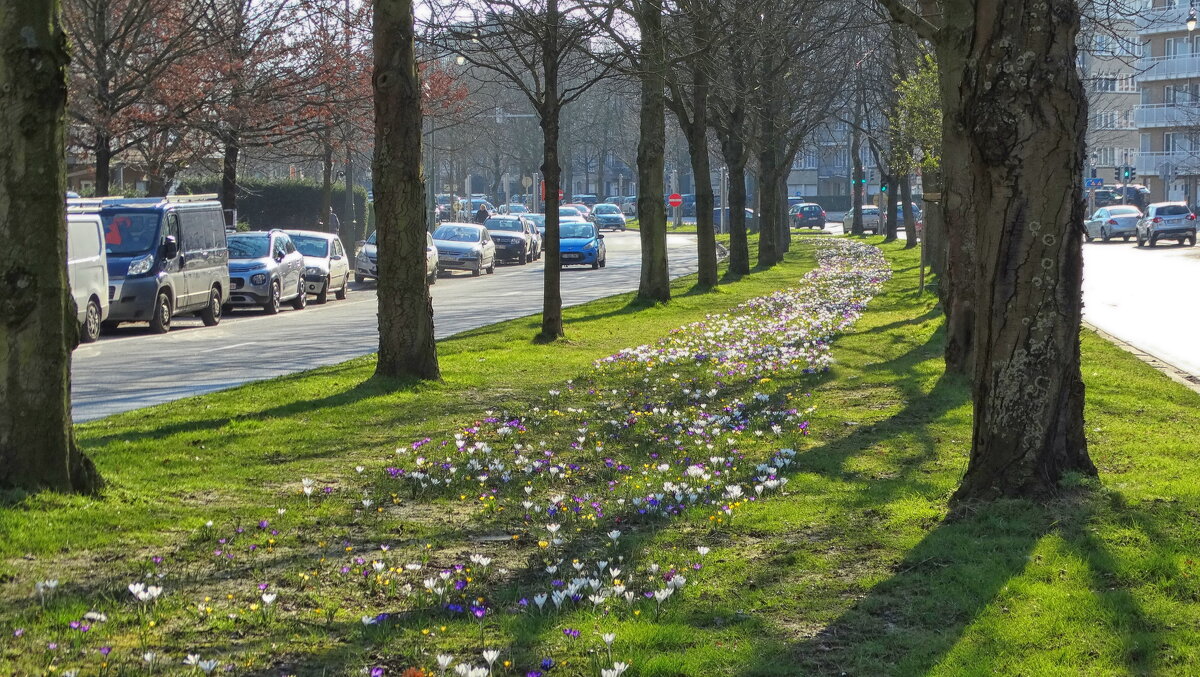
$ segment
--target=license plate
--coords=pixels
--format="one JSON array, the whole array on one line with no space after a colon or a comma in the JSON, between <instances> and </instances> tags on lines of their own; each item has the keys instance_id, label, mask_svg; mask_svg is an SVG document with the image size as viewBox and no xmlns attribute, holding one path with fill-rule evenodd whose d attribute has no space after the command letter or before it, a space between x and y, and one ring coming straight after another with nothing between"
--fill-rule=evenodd
<instances>
[{"instance_id":1,"label":"license plate","mask_svg":"<svg viewBox=\"0 0 1200 677\"><path fill-rule=\"evenodd\" d=\"M577 253L565 253L561 256L565 260L578 260L582 258L582 255Z\"/></svg>"}]
</instances>

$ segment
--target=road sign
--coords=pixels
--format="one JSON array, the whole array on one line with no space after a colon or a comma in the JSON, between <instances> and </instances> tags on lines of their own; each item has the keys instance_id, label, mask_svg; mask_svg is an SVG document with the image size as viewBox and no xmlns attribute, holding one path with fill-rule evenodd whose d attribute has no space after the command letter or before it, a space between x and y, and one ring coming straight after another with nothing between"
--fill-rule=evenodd
<instances>
[{"instance_id":1,"label":"road sign","mask_svg":"<svg viewBox=\"0 0 1200 677\"><path fill-rule=\"evenodd\" d=\"M543 201L546 197L546 187L545 182L541 182L541 194ZM564 191L560 188L558 191L558 198L561 202L564 196Z\"/></svg>"},{"instance_id":2,"label":"road sign","mask_svg":"<svg viewBox=\"0 0 1200 677\"><path fill-rule=\"evenodd\" d=\"M1103 187L1104 183L1103 178L1095 177L1097 178L1085 178L1085 188L1094 188Z\"/></svg>"},{"instance_id":3,"label":"road sign","mask_svg":"<svg viewBox=\"0 0 1200 677\"><path fill-rule=\"evenodd\" d=\"M522 186L527 189L531 186L533 182L532 178L528 176L524 176L521 180Z\"/></svg>"},{"instance_id":4,"label":"road sign","mask_svg":"<svg viewBox=\"0 0 1200 677\"><path fill-rule=\"evenodd\" d=\"M670 207L677 207L681 206L683 201L681 195L677 193L674 193L669 196L668 200Z\"/></svg>"}]
</instances>

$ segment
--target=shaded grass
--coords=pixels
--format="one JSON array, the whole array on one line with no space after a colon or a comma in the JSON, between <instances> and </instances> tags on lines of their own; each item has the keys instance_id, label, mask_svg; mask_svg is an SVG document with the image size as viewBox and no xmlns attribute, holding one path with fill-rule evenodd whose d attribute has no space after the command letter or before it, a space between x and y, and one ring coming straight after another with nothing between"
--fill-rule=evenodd
<instances>
[{"instance_id":1,"label":"shaded grass","mask_svg":"<svg viewBox=\"0 0 1200 677\"><path fill-rule=\"evenodd\" d=\"M782 388L816 407L784 495L750 506L727 526L714 530L701 515L642 533L629 546L649 559L687 565L697 541L712 545L703 570L663 617L643 616L621 622L617 654L639 675L1195 674L1200 671L1200 588L1194 559L1200 540L1200 507L1194 464L1197 396L1089 333L1083 343L1089 441L1101 481L1077 481L1053 504L1001 501L949 522L944 506L964 470L970 439L970 404L966 384L942 373L942 322L930 296L916 296L916 253L886 245L896 275L850 335L837 340L835 367L822 377L790 380ZM398 441L445 434L486 408L521 410L610 351L652 340L683 323L793 282L811 264L807 248L798 246L784 266L753 274L715 294L688 295L690 280L676 283L677 299L665 306L640 306L628 294L565 310L569 340L533 348L536 317L480 329L440 343L444 384L395 383L371 378L371 358L82 425L79 438L113 484L102 500L43 495L13 498L0 512L0 583L0 626L31 615L30 576L95 570L47 613L60 624L86 611L86 596L120 596L129 571L107 563L135 560L192 538L205 520L270 513L286 485L305 475L331 486L353 486L353 464L377 459ZM392 632L371 634L350 618L285 638L266 630L244 636L214 620L208 652L244 652L259 659L247 672L271 672L301 664L303 674L344 674L394 655L427 662L429 617L400 618ZM556 620L523 614L500 619L488 638L528 663L549 654L573 657L558 674L585 674L585 651L565 645ZM378 527L410 542L432 541L441 550L468 547L480 535L440 503L410 510ZM197 568L192 583L229 590L295 567L293 561L266 561L253 573ZM302 534L329 523L361 536L343 503L316 506L298 527ZM470 623L452 624L437 642L464 651L478 644ZM590 632L612 626L614 620L580 612L569 621ZM498 548L499 556L519 563L522 551L516 543ZM18 659L0 643L0 666Z\"/></svg>"}]
</instances>

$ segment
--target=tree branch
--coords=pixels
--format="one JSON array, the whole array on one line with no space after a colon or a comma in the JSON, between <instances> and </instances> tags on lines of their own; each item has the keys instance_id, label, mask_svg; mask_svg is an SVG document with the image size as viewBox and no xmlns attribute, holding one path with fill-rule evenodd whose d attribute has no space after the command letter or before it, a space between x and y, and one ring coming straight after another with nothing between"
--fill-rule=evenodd
<instances>
[{"instance_id":1,"label":"tree branch","mask_svg":"<svg viewBox=\"0 0 1200 677\"><path fill-rule=\"evenodd\" d=\"M921 38L933 42L937 41L938 28L932 23L904 4L899 0L879 0L891 16L893 20L910 28Z\"/></svg>"}]
</instances>

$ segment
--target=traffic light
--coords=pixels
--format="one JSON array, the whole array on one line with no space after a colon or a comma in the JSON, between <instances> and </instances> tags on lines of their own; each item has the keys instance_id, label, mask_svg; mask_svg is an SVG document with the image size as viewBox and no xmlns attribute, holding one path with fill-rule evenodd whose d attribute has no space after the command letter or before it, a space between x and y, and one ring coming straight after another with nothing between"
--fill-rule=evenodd
<instances>
[{"instance_id":1,"label":"traffic light","mask_svg":"<svg viewBox=\"0 0 1200 677\"><path fill-rule=\"evenodd\" d=\"M1121 183L1122 175L1121 168L1114 168L1114 183Z\"/></svg>"},{"instance_id":2,"label":"traffic light","mask_svg":"<svg viewBox=\"0 0 1200 677\"><path fill-rule=\"evenodd\" d=\"M1129 170L1129 174L1127 183L1131 183L1136 182L1137 178L1137 172L1136 167L1130 165Z\"/></svg>"},{"instance_id":3,"label":"traffic light","mask_svg":"<svg viewBox=\"0 0 1200 677\"><path fill-rule=\"evenodd\" d=\"M1132 168L1128 166L1122 167L1123 171L1122 175L1124 182L1128 183L1131 177Z\"/></svg>"},{"instance_id":4,"label":"traffic light","mask_svg":"<svg viewBox=\"0 0 1200 677\"><path fill-rule=\"evenodd\" d=\"M888 186L886 182L882 183L880 187L881 192L886 193L888 189Z\"/></svg>"}]
</instances>

